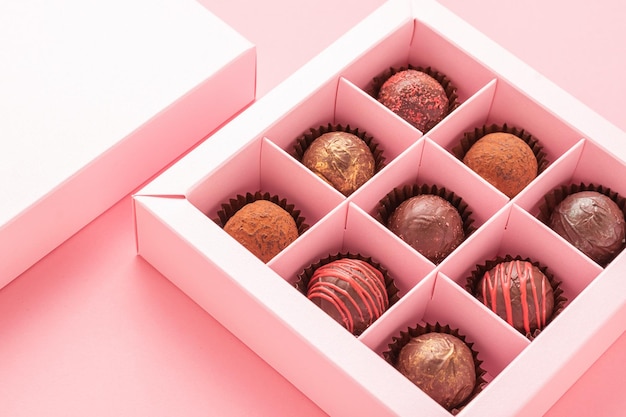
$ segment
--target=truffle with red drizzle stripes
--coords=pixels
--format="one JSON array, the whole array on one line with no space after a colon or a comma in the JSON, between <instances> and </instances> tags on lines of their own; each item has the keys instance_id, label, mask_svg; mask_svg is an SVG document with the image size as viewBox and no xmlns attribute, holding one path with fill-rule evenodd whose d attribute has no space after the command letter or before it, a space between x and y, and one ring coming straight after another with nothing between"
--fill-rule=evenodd
<instances>
[{"instance_id":1,"label":"truffle with red drizzle stripes","mask_svg":"<svg viewBox=\"0 0 626 417\"><path fill-rule=\"evenodd\" d=\"M552 315L554 308L554 298L553 289L547 277L535 266L531 262L522 260L514 260L500 263L483 275L476 288L476 295L479 300L520 332L530 334L539 329L543 329Z\"/></svg>"},{"instance_id":2,"label":"truffle with red drizzle stripes","mask_svg":"<svg viewBox=\"0 0 626 417\"><path fill-rule=\"evenodd\" d=\"M378 318L385 312L389 305L385 281L382 273L367 262L359 259L342 258L321 266L316 269L308 283L307 298L317 305L335 320L353 334L359 335Z\"/></svg>"}]
</instances>

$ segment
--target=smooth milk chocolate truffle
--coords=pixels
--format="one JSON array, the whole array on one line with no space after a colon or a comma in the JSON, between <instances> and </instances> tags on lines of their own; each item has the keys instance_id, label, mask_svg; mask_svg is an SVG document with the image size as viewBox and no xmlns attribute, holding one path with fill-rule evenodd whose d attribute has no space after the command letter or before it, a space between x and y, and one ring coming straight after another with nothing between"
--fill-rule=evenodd
<instances>
[{"instance_id":1,"label":"smooth milk chocolate truffle","mask_svg":"<svg viewBox=\"0 0 626 417\"><path fill-rule=\"evenodd\" d=\"M326 133L315 139L303 154L302 163L321 178L340 192L346 196L351 194L373 176L375 171L375 159L368 145L356 135L341 131L335 131Z\"/></svg>"},{"instance_id":2,"label":"smooth milk chocolate truffle","mask_svg":"<svg viewBox=\"0 0 626 417\"><path fill-rule=\"evenodd\" d=\"M554 210L551 215L549 226L557 233L596 262L602 265L607 263L624 247L625 239L625 222L624 215L616 203L607 196L595 191L582 191L567 196Z\"/></svg>"},{"instance_id":3,"label":"smooth milk chocolate truffle","mask_svg":"<svg viewBox=\"0 0 626 417\"><path fill-rule=\"evenodd\" d=\"M500 263L485 273L478 283L476 290L476 298L519 331L525 334L531 334L536 330L544 328L553 314L555 300L552 286L548 278L535 266L530 261L514 260Z\"/></svg>"},{"instance_id":4,"label":"smooth milk chocolate truffle","mask_svg":"<svg viewBox=\"0 0 626 417\"><path fill-rule=\"evenodd\" d=\"M377 97L380 102L402 118L421 131L426 132L436 125L447 115L449 100L443 87L436 79L421 71L408 69L396 73L384 82L380 89Z\"/></svg>"},{"instance_id":5,"label":"smooth milk chocolate truffle","mask_svg":"<svg viewBox=\"0 0 626 417\"><path fill-rule=\"evenodd\" d=\"M513 134L502 132L495 132L482 137L471 147L463 158L463 162L469 167L510 198L514 197L538 175L538 164L537 159L529 145L524 141Z\"/></svg>"},{"instance_id":6,"label":"smooth milk chocolate truffle","mask_svg":"<svg viewBox=\"0 0 626 417\"><path fill-rule=\"evenodd\" d=\"M367 262L358 259L342 258L321 266L315 270L308 284L307 298L317 305L335 320L353 334L359 335L387 310L389 306L388 296L385 281L382 273Z\"/></svg>"},{"instance_id":7,"label":"smooth milk chocolate truffle","mask_svg":"<svg viewBox=\"0 0 626 417\"><path fill-rule=\"evenodd\" d=\"M457 247L464 239L463 221L457 209L445 199L436 195L428 194L422 194L410 198L404 201L393 211L388 220L387 225L390 230L415 249L434 263L439 263Z\"/></svg>"},{"instance_id":8,"label":"smooth milk chocolate truffle","mask_svg":"<svg viewBox=\"0 0 626 417\"><path fill-rule=\"evenodd\" d=\"M458 406L470 396L475 387L477 379L473 355L469 347L460 339L447 333L429 332L413 338L400 350L396 367L399 371L438 403L448 410Z\"/></svg>"},{"instance_id":9,"label":"smooth milk chocolate truffle","mask_svg":"<svg viewBox=\"0 0 626 417\"><path fill-rule=\"evenodd\" d=\"M245 205L232 216L224 226L224 230L261 260L267 262L280 252L298 237L298 229L295 221L290 214L279 206L267 200L257 200Z\"/></svg>"}]
</instances>

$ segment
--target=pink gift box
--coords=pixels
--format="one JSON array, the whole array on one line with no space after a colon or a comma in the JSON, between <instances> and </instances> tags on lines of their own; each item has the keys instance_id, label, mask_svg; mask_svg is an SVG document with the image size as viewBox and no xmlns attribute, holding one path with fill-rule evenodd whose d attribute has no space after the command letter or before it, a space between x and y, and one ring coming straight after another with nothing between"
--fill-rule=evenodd
<instances>
[{"instance_id":1,"label":"pink gift box","mask_svg":"<svg viewBox=\"0 0 626 417\"><path fill-rule=\"evenodd\" d=\"M0 49L4 52L0 69L0 104L3 116L0 161L3 175L0 184L3 201L0 210L0 252L4 254L0 267L1 288L57 246L205 137L255 99L256 52L253 45L194 0L155 2L139 0L105 2L96 6L75 0L64 0L55 3L5 2L0 5Z\"/></svg>"},{"instance_id":2,"label":"pink gift box","mask_svg":"<svg viewBox=\"0 0 626 417\"><path fill-rule=\"evenodd\" d=\"M395 335L418 324L439 322L458 329L477 350L488 385L458 413L464 416L543 415L603 352L626 330L625 282L621 276L626 264L623 252L604 269L573 247L537 219L543 196L562 183L597 182L624 196L626 189L621 179L626 172L626 135L434 1L390 0L339 40L135 195L138 253L332 416L373 415L386 416L451 415L387 363L382 356ZM358 337L353 336L293 288L298 273L317 260L340 251L371 257L388 270L399 290L400 299ZM562 311L538 336L529 340L485 307L465 289L466 280L479 263L508 255L525 257L546 266L559 282L566 300ZM440 264L433 264L394 235L375 218L378 202L392 189L407 184L435 184L456 193L470 208L476 230ZM520 126L539 140L548 159L548 166L516 197L509 199L459 161L451 152L466 131L491 123ZM291 156L296 137L327 122L364 129L382 147L387 165L347 199ZM299 210L311 228L265 265L213 222L221 206L236 195L260 190L285 198ZM386 68L409 65L438 68L456 84L461 105L425 135L412 127L365 93L369 82Z\"/></svg>"}]
</instances>

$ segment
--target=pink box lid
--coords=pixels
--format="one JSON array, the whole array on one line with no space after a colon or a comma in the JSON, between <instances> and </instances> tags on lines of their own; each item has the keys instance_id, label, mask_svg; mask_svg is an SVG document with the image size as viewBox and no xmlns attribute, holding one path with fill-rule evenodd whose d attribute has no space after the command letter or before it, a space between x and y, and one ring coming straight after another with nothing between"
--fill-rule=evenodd
<instances>
[{"instance_id":1,"label":"pink box lid","mask_svg":"<svg viewBox=\"0 0 626 417\"><path fill-rule=\"evenodd\" d=\"M0 207L0 252L12 255L0 264L1 287L196 143L254 99L256 52L251 43L194 0L167 0L156 3L144 0L110 1L95 4L72 0L56 2L1 2L0 7L0 80L2 123L0 127L0 193L5 197ZM236 82L238 87L233 93L227 89Z\"/></svg>"}]
</instances>

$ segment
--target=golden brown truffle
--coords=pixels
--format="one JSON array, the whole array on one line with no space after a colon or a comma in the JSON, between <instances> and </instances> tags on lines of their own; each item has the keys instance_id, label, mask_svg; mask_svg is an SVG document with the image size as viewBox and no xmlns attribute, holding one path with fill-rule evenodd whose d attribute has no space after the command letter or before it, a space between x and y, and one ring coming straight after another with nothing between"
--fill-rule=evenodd
<instances>
[{"instance_id":1,"label":"golden brown truffle","mask_svg":"<svg viewBox=\"0 0 626 417\"><path fill-rule=\"evenodd\" d=\"M298 229L295 221L290 214L279 206L267 200L257 200L244 206L233 215L225 224L224 230L265 263L275 256L298 237Z\"/></svg>"},{"instance_id":2,"label":"golden brown truffle","mask_svg":"<svg viewBox=\"0 0 626 417\"><path fill-rule=\"evenodd\" d=\"M472 146L463 158L463 162L482 177L510 198L514 197L536 177L538 172L538 162L530 146L520 138L512 134L503 132L495 132L482 137Z\"/></svg>"},{"instance_id":3,"label":"golden brown truffle","mask_svg":"<svg viewBox=\"0 0 626 417\"><path fill-rule=\"evenodd\" d=\"M400 350L396 367L399 371L433 399L445 408L449 410L459 405L469 397L473 391L477 381L475 364L471 350L463 341L456 337L447 333L429 332L413 338Z\"/></svg>"},{"instance_id":4,"label":"golden brown truffle","mask_svg":"<svg viewBox=\"0 0 626 417\"><path fill-rule=\"evenodd\" d=\"M332 131L324 134L314 140L304 153L302 163L321 178L344 195L349 196L374 175L375 169L375 160L371 151L367 144L356 135L341 131Z\"/></svg>"}]
</instances>

